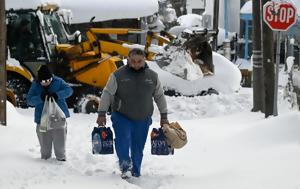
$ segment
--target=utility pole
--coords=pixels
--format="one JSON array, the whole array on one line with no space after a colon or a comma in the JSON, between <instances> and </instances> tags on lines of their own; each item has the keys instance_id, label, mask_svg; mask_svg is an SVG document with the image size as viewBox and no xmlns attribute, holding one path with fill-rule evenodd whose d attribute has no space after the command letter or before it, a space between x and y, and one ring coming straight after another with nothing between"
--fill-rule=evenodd
<instances>
[{"instance_id":1,"label":"utility pole","mask_svg":"<svg viewBox=\"0 0 300 189\"><path fill-rule=\"evenodd\" d=\"M277 101L278 95L278 89L279 73L279 69L280 57L280 53L281 37L281 33L279 30L276 35L276 66L275 79L274 96L274 100L273 115L276 116L278 115Z\"/></svg>"},{"instance_id":2,"label":"utility pole","mask_svg":"<svg viewBox=\"0 0 300 189\"><path fill-rule=\"evenodd\" d=\"M219 13L219 0L214 0L214 11L213 15L214 13L213 18L213 30L215 30L217 32L215 36L214 37L212 44L213 51L217 51L217 43L218 45L217 41L218 31Z\"/></svg>"},{"instance_id":3,"label":"utility pole","mask_svg":"<svg viewBox=\"0 0 300 189\"><path fill-rule=\"evenodd\" d=\"M253 70L252 74L253 82L253 106L252 111L255 112L262 111L260 112L265 112L265 96L263 70L261 44L261 24L262 20L261 13L261 5L260 0L253 0L252 3L253 25L252 35L253 43L252 60L253 58Z\"/></svg>"},{"instance_id":4,"label":"utility pole","mask_svg":"<svg viewBox=\"0 0 300 189\"><path fill-rule=\"evenodd\" d=\"M273 32L267 24L263 21L262 22L262 37L263 57L264 78L265 94L265 116L266 118L271 115L273 115L274 105L274 97L275 81L275 77L274 56L273 36ZM269 1L267 0L262 0L262 6Z\"/></svg>"},{"instance_id":5,"label":"utility pole","mask_svg":"<svg viewBox=\"0 0 300 189\"><path fill-rule=\"evenodd\" d=\"M5 0L0 0L0 125L6 125L6 67L5 69L6 63L6 31L5 12Z\"/></svg>"}]
</instances>

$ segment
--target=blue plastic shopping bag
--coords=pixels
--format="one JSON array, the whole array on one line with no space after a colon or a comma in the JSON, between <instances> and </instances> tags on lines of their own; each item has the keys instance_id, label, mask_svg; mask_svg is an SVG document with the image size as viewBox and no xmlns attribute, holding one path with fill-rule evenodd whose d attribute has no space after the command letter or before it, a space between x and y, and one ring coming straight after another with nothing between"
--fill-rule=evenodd
<instances>
[{"instance_id":1,"label":"blue plastic shopping bag","mask_svg":"<svg viewBox=\"0 0 300 189\"><path fill-rule=\"evenodd\" d=\"M151 134L151 154L154 155L173 155L174 153L174 149L170 147L167 143L166 136L165 136L163 131L161 128L157 129L158 128L153 128Z\"/></svg>"},{"instance_id":2,"label":"blue plastic shopping bag","mask_svg":"<svg viewBox=\"0 0 300 189\"><path fill-rule=\"evenodd\" d=\"M93 131L92 132L92 153L95 154L112 154L114 153L113 140L113 133L110 127L94 127Z\"/></svg>"}]
</instances>

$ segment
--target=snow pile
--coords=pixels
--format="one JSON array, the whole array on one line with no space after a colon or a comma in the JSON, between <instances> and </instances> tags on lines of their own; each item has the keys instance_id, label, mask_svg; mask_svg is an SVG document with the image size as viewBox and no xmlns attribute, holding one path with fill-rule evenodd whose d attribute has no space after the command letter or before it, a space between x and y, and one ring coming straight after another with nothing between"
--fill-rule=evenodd
<instances>
[{"instance_id":1,"label":"snow pile","mask_svg":"<svg viewBox=\"0 0 300 189\"><path fill-rule=\"evenodd\" d=\"M187 52L183 49L177 48L173 46L170 46L163 56L168 57L168 64L167 66L163 66L162 69L179 77L189 81L195 80L203 78L203 74L200 67L196 64L193 61L189 53Z\"/></svg>"},{"instance_id":2,"label":"snow pile","mask_svg":"<svg viewBox=\"0 0 300 189\"><path fill-rule=\"evenodd\" d=\"M286 70L283 68L282 67L279 71L279 77L280 75L278 83L280 87L281 86L286 87L288 84L290 75L288 74L293 70L294 60L295 58L291 56L288 56L286 60L287 70ZM295 75L293 73L293 84L297 84L297 75L296 73L296 78ZM294 71L292 72L294 73Z\"/></svg>"},{"instance_id":3,"label":"snow pile","mask_svg":"<svg viewBox=\"0 0 300 189\"><path fill-rule=\"evenodd\" d=\"M179 118L182 120L190 120L204 118L211 118L220 116L229 115L234 113L246 111L251 110L252 106L252 88L242 88L238 93L234 93L226 94L201 96L189 97L182 96L174 97L167 97L168 110L169 114L168 116L171 121L175 121ZM155 107L154 113L153 120L159 122L160 118L158 109Z\"/></svg>"},{"instance_id":4,"label":"snow pile","mask_svg":"<svg viewBox=\"0 0 300 189\"><path fill-rule=\"evenodd\" d=\"M164 52L164 47L162 46L157 45L153 44L150 44L152 45L148 48L150 52L152 52L156 54L161 53L159 52ZM136 44L131 44L123 43L122 46L123 46L130 49L137 48L141 49L142 50L146 49L145 48L145 46L144 45Z\"/></svg>"},{"instance_id":5,"label":"snow pile","mask_svg":"<svg viewBox=\"0 0 300 189\"><path fill-rule=\"evenodd\" d=\"M152 15L147 24L148 31L149 30L156 32L159 32L165 29L165 26L161 20L162 19L159 19L158 15L154 14L156 15Z\"/></svg>"},{"instance_id":6,"label":"snow pile","mask_svg":"<svg viewBox=\"0 0 300 189\"><path fill-rule=\"evenodd\" d=\"M241 74L237 66L221 55L213 52L213 63L215 67L215 75L203 77L203 74L199 66L193 62L189 54L185 51L183 49L177 48L174 46L168 46L167 50L155 45L151 45L151 52L158 52L163 53L163 57L168 59L157 58L161 60L156 61L147 61L150 68L157 72L162 84L166 90L173 90L187 96L192 95L196 95L200 93L204 90L211 88L215 89L219 92L224 93L231 93L236 91L240 89ZM132 48L142 48L145 46L137 45L130 45L124 44L124 46Z\"/></svg>"},{"instance_id":7,"label":"snow pile","mask_svg":"<svg viewBox=\"0 0 300 189\"><path fill-rule=\"evenodd\" d=\"M287 68L287 72L290 73L292 71L294 63L295 57L291 56L289 56L289 58L288 56L286 60Z\"/></svg>"},{"instance_id":8,"label":"snow pile","mask_svg":"<svg viewBox=\"0 0 300 189\"><path fill-rule=\"evenodd\" d=\"M21 66L19 61L14 58L11 58L10 54L8 52L8 58L6 62L7 64L8 65L12 67L17 67L19 69L24 70L22 66Z\"/></svg>"},{"instance_id":9,"label":"snow pile","mask_svg":"<svg viewBox=\"0 0 300 189\"><path fill-rule=\"evenodd\" d=\"M238 58L235 63L237 65L240 70L243 70L241 69L252 71L253 67L252 64L253 64L250 60L239 58Z\"/></svg>"},{"instance_id":10,"label":"snow pile","mask_svg":"<svg viewBox=\"0 0 300 189\"><path fill-rule=\"evenodd\" d=\"M195 14L186 14L188 15L183 15L177 18L177 22L182 26L189 27L202 27L202 16Z\"/></svg>"},{"instance_id":11,"label":"snow pile","mask_svg":"<svg viewBox=\"0 0 300 189\"><path fill-rule=\"evenodd\" d=\"M182 32L187 29L192 30L192 28L184 26L175 26L171 28L170 28L168 32L173 35L177 37L179 37Z\"/></svg>"},{"instance_id":12,"label":"snow pile","mask_svg":"<svg viewBox=\"0 0 300 189\"><path fill-rule=\"evenodd\" d=\"M232 93L240 89L241 74L239 68L231 62L221 55L217 54L218 53L213 52L213 63L215 67L215 71L214 75L205 77L195 80L191 81L185 80L170 73L160 68L155 62L151 62L148 64L150 68L157 72L163 86L168 89L176 91L184 95L194 95L198 94L202 91L211 88L217 89L216 90L221 93ZM173 70L178 69L178 67L174 67ZM179 73L182 70L178 70Z\"/></svg>"},{"instance_id":13,"label":"snow pile","mask_svg":"<svg viewBox=\"0 0 300 189\"><path fill-rule=\"evenodd\" d=\"M176 12L175 9L169 6L165 9L165 15L164 13L163 21L169 23L173 22L177 20Z\"/></svg>"},{"instance_id":14,"label":"snow pile","mask_svg":"<svg viewBox=\"0 0 300 189\"><path fill-rule=\"evenodd\" d=\"M67 162L58 162L53 158L46 161L40 159L40 155L38 142L33 121L34 112L32 108L24 110L14 108L11 104L7 104L8 120L8 127L0 127L0 188L11 189L40 189L63 189L67 188L78 189L86 188L93 189L98 189L99 186L112 189L135 189L142 188L151 189L160 188L171 189L223 188L237 189L244 188L270 188L274 189L291 188L299 188L300 184L299 180L300 168L299 160L300 156L299 140L300 130L299 124L300 120L300 112L281 112L278 117L272 117L265 119L263 114L250 112L252 98L251 89L242 89L240 93L232 95L215 95L191 98L183 97L167 97L170 113L170 121L178 121L188 133L188 143L183 149L175 150L175 156L151 156L150 151L150 139L148 138L145 147L142 169L142 177L128 182L121 179L116 160L116 154L103 156L91 154L91 132L95 124L97 114L72 114L68 121ZM159 127L159 113L155 109L153 125L150 130L154 127ZM112 125L108 116L108 126ZM280 103L278 109L282 111Z\"/></svg>"},{"instance_id":15,"label":"snow pile","mask_svg":"<svg viewBox=\"0 0 300 189\"><path fill-rule=\"evenodd\" d=\"M280 69L279 72L280 78L279 76L278 84L279 86L284 87L288 84L289 81L288 80L289 76L287 72L285 71L283 70L285 69Z\"/></svg>"},{"instance_id":16,"label":"snow pile","mask_svg":"<svg viewBox=\"0 0 300 189\"><path fill-rule=\"evenodd\" d=\"M250 0L246 2L243 6L240 11L241 14L252 14L252 0Z\"/></svg>"}]
</instances>

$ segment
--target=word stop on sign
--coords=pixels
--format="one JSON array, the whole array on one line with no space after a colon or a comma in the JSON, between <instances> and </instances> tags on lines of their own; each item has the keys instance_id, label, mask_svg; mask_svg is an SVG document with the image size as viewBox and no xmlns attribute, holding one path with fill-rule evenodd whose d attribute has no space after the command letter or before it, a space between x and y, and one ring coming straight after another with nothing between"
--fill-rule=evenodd
<instances>
[{"instance_id":1,"label":"word stop on sign","mask_svg":"<svg viewBox=\"0 0 300 189\"><path fill-rule=\"evenodd\" d=\"M297 10L293 4L285 2L273 3L275 2L268 1L263 7L263 17L264 21L268 24L271 29L280 31L284 31L288 30L291 26L295 24L297 19Z\"/></svg>"},{"instance_id":2,"label":"word stop on sign","mask_svg":"<svg viewBox=\"0 0 300 189\"><path fill-rule=\"evenodd\" d=\"M284 8L279 9L277 13L275 13L275 10L273 6L269 6L267 9L267 15L266 17L267 21L272 22L273 20L273 22L290 23L294 21L295 14L295 10L294 9L290 7Z\"/></svg>"}]
</instances>

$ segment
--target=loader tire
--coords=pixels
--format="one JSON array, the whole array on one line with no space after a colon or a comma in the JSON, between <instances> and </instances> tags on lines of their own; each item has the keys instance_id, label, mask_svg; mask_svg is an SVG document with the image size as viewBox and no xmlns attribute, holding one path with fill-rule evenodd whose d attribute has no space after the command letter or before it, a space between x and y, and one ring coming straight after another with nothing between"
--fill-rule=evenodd
<instances>
[{"instance_id":1,"label":"loader tire","mask_svg":"<svg viewBox=\"0 0 300 189\"><path fill-rule=\"evenodd\" d=\"M85 108L86 113L88 114L92 113L96 113L98 112L99 102L94 100L91 100L87 102Z\"/></svg>"},{"instance_id":2,"label":"loader tire","mask_svg":"<svg viewBox=\"0 0 300 189\"><path fill-rule=\"evenodd\" d=\"M96 95L90 94L86 95L81 96L83 97L78 98L77 102L74 105L74 113L85 113L89 114L92 113L96 113L98 112L98 108L100 103L100 97Z\"/></svg>"}]
</instances>

